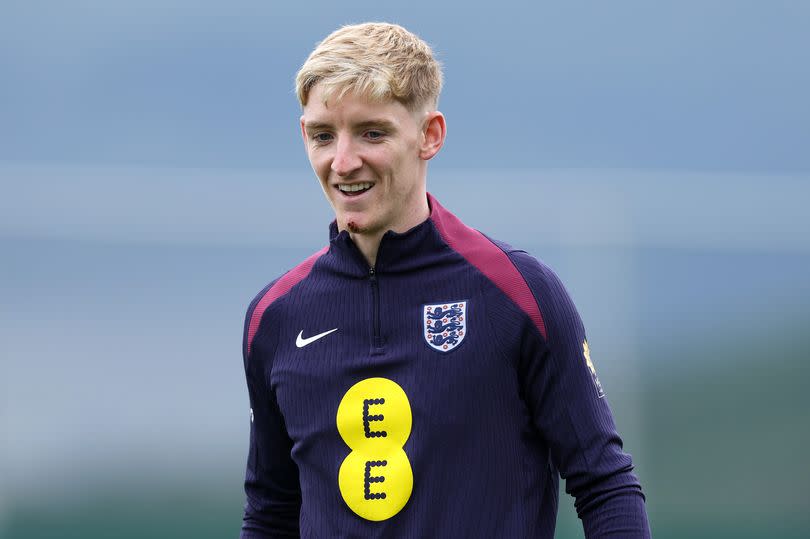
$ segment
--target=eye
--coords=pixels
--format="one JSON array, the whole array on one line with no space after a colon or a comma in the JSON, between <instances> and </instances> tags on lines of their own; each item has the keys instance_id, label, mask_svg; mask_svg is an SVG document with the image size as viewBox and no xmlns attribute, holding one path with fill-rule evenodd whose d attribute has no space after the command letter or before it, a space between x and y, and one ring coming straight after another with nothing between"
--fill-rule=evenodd
<instances>
[{"instance_id":1,"label":"eye","mask_svg":"<svg viewBox=\"0 0 810 539\"><path fill-rule=\"evenodd\" d=\"M320 132L313 135L313 140L317 143L326 143L331 141L333 136L329 133L324 132Z\"/></svg>"},{"instance_id":2,"label":"eye","mask_svg":"<svg viewBox=\"0 0 810 539\"><path fill-rule=\"evenodd\" d=\"M375 130L369 130L371 131L367 131L365 135L368 139L373 140L378 140L384 137L385 135L386 134L381 131Z\"/></svg>"}]
</instances>

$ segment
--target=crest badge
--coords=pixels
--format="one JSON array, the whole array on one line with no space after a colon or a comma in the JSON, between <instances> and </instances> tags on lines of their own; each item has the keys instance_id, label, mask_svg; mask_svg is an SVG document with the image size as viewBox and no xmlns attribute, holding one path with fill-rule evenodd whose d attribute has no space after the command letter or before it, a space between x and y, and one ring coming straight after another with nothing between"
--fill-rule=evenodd
<instances>
[{"instance_id":1,"label":"crest badge","mask_svg":"<svg viewBox=\"0 0 810 539\"><path fill-rule=\"evenodd\" d=\"M425 340L430 347L440 352L449 352L460 346L467 334L466 310L468 301L464 300L438 304L424 305L423 310L423 333Z\"/></svg>"}]
</instances>

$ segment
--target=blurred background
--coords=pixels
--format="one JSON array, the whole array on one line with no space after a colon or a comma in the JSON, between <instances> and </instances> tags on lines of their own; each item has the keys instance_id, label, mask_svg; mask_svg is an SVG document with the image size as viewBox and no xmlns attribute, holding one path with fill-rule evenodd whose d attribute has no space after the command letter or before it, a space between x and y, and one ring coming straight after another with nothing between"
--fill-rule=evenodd
<instances>
[{"instance_id":1,"label":"blurred background","mask_svg":"<svg viewBox=\"0 0 810 539\"><path fill-rule=\"evenodd\" d=\"M810 415L805 397L810 376L810 75L810 3L799 1L552 2L442 3L417 0L403 4L246 1L141 0L137 2L6 0L0 3L0 538L236 538L240 526L249 419L241 355L242 316L249 301L267 282L325 244L331 214L309 167L298 133L293 75L317 41L342 24L382 19L403 24L432 44L445 67L446 84L440 107L448 120L449 141L429 169L429 189L464 221L545 260L562 276L585 321L594 362L645 491L655 538L802 538L810 536ZM583 537L571 499L562 491L558 538Z\"/></svg>"}]
</instances>

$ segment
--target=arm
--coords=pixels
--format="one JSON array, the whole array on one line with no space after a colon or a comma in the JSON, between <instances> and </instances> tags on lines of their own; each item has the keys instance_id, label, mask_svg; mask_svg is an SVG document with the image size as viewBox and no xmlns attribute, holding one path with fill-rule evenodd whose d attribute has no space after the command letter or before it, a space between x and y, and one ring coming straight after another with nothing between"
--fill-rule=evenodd
<instances>
[{"instance_id":1,"label":"arm","mask_svg":"<svg viewBox=\"0 0 810 539\"><path fill-rule=\"evenodd\" d=\"M650 534L645 507L645 499L638 480L634 475L631 457L622 451L622 442L617 432L611 413L584 346L586 341L584 327L573 303L559 279L551 270L523 252L513 251L508 254L526 280L539 305L546 328L546 340L532 325L524 334L521 357L520 371L535 425L549 445L553 461L566 481L566 492L574 496L576 509L587 538L649 538Z\"/></svg>"},{"instance_id":2,"label":"arm","mask_svg":"<svg viewBox=\"0 0 810 539\"><path fill-rule=\"evenodd\" d=\"M248 310L245 328L245 340L243 344L244 364L251 409L250 441L245 482L246 501L240 539L261 539L281 537L298 537L301 499L298 469L291 457L292 442L289 437L274 394L267 382L276 342L275 333L262 327L256 335L248 355L247 336L247 326L257 302L255 299Z\"/></svg>"}]
</instances>

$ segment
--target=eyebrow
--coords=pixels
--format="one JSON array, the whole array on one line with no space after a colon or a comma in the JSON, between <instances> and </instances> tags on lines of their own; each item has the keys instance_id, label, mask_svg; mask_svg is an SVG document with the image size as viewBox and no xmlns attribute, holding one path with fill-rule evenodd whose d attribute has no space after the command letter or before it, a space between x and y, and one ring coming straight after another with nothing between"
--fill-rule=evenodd
<instances>
[{"instance_id":1,"label":"eyebrow","mask_svg":"<svg viewBox=\"0 0 810 539\"><path fill-rule=\"evenodd\" d=\"M332 128L330 124L319 122L305 122L305 128L307 131L314 130L327 129Z\"/></svg>"},{"instance_id":2,"label":"eyebrow","mask_svg":"<svg viewBox=\"0 0 810 539\"><path fill-rule=\"evenodd\" d=\"M382 129L388 131L395 131L396 127L394 123L384 119L373 119L353 124L353 128L362 129L373 127ZM334 128L331 124L323 122L314 121L305 123L305 129L308 131Z\"/></svg>"}]
</instances>

